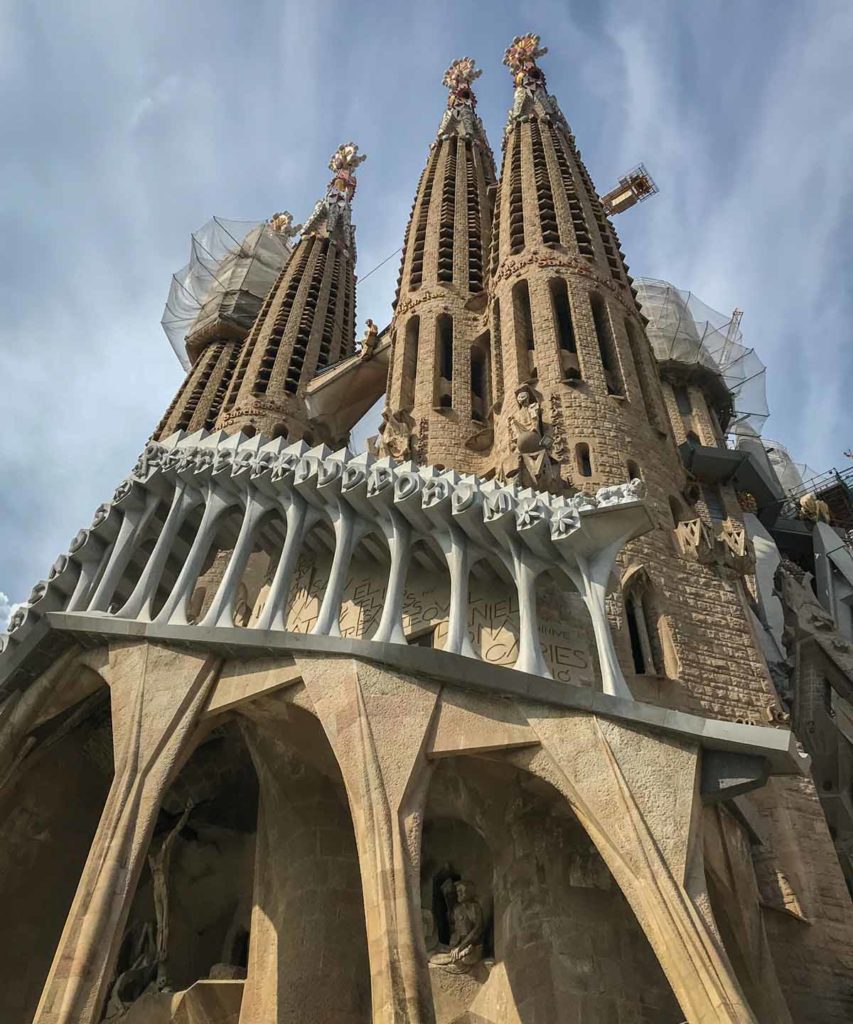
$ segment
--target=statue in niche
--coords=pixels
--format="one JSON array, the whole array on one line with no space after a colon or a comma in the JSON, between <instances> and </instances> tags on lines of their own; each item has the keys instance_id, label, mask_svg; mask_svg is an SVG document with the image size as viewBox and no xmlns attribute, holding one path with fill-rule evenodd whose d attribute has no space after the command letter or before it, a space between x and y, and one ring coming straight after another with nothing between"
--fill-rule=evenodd
<instances>
[{"instance_id":1,"label":"statue in niche","mask_svg":"<svg viewBox=\"0 0 853 1024\"><path fill-rule=\"evenodd\" d=\"M377 452L381 458L389 456L400 461L406 461L411 458L412 429L408 421L408 417L405 412L393 413L387 406L382 415L382 423L379 429L379 440L377 446Z\"/></svg>"},{"instance_id":2,"label":"statue in niche","mask_svg":"<svg viewBox=\"0 0 853 1024\"><path fill-rule=\"evenodd\" d=\"M148 989L155 976L156 970L156 953L152 923L149 921L132 926L125 935L122 946L126 951L128 967L118 973L111 988L107 1006L104 1013L104 1022L116 1021L124 1016L129 1007Z\"/></svg>"},{"instance_id":3,"label":"statue in niche","mask_svg":"<svg viewBox=\"0 0 853 1024\"><path fill-rule=\"evenodd\" d=\"M176 839L185 826L194 806L192 800L188 800L184 810L177 822L165 835L155 850L153 841L148 858L149 867L151 875L156 923L156 936L157 988L162 991L168 988L167 966L169 919L169 906L168 879L172 848Z\"/></svg>"},{"instance_id":4,"label":"statue in niche","mask_svg":"<svg viewBox=\"0 0 853 1024\"><path fill-rule=\"evenodd\" d=\"M442 890L448 905L452 929L449 944L437 946L437 951L430 956L429 965L447 968L460 973L483 960L483 939L485 931L485 920L482 906L476 897L474 883L464 879L453 882L449 877L442 885Z\"/></svg>"},{"instance_id":5,"label":"statue in niche","mask_svg":"<svg viewBox=\"0 0 853 1024\"><path fill-rule=\"evenodd\" d=\"M499 476L504 481L515 479L523 486L541 490L552 490L559 487L560 481L557 465L552 458L553 434L543 419L540 397L530 383L524 383L516 389L514 395L516 408L505 413L505 421L508 425L512 450L502 461Z\"/></svg>"}]
</instances>

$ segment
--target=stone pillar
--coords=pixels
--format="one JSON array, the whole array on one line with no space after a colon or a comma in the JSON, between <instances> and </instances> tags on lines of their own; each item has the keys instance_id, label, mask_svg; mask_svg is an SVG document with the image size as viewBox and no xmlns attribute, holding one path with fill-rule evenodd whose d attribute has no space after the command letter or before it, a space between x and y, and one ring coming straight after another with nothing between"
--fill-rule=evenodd
<instances>
[{"instance_id":1,"label":"stone pillar","mask_svg":"<svg viewBox=\"0 0 853 1024\"><path fill-rule=\"evenodd\" d=\"M96 666L111 688L115 776L34 1020L34 1024L95 1024L100 1020L107 988L112 976L128 914L164 793L188 749L198 717L217 677L218 659L174 651L164 646L139 642L119 644L92 655L104 662Z\"/></svg>"},{"instance_id":2,"label":"stone pillar","mask_svg":"<svg viewBox=\"0 0 853 1024\"><path fill-rule=\"evenodd\" d=\"M546 780L563 792L628 900L655 953L689 1024L758 1024L716 934L694 904L685 886L690 850L695 801L699 799L696 775L699 748L586 715L570 718L530 704L524 708L544 750L514 754L510 759ZM667 787L649 786L648 778L667 779Z\"/></svg>"},{"instance_id":3,"label":"stone pillar","mask_svg":"<svg viewBox=\"0 0 853 1024\"><path fill-rule=\"evenodd\" d=\"M294 721L265 719L263 725L248 724L243 728L259 780L260 794L254 894L248 972L240 1018L241 1024L370 1024L369 970L357 852L346 794L338 778L337 784L298 751L311 724L294 717ZM307 718L307 712L297 710L296 715Z\"/></svg>"},{"instance_id":4,"label":"stone pillar","mask_svg":"<svg viewBox=\"0 0 853 1024\"><path fill-rule=\"evenodd\" d=\"M341 768L352 813L361 871L371 976L373 1024L434 1024L434 1015L420 911L419 881L420 831L430 767L423 752L437 703L438 687L427 682L417 683L373 665L358 663L355 667L305 661L302 677Z\"/></svg>"}]
</instances>

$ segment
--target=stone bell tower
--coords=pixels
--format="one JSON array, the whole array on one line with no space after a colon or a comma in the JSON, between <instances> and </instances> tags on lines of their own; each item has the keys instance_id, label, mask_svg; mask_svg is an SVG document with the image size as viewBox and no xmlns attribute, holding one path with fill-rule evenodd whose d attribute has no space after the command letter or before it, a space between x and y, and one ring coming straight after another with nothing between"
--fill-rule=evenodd
<instances>
[{"instance_id":1,"label":"stone bell tower","mask_svg":"<svg viewBox=\"0 0 853 1024\"><path fill-rule=\"evenodd\" d=\"M544 74L535 61L546 52L536 35L518 36L503 57L513 76L514 96L505 131L500 193L492 231L492 329L501 354L502 408L496 419L494 461L498 474L538 488L559 489L560 481L582 488L586 483L615 483L631 477L627 463L639 463L639 448L673 452L664 439L665 424L652 353L643 335L643 326L618 241L580 157L571 130L555 99L547 93Z\"/></svg>"},{"instance_id":2,"label":"stone bell tower","mask_svg":"<svg viewBox=\"0 0 853 1024\"><path fill-rule=\"evenodd\" d=\"M488 446L487 424L494 395L491 342L487 317L488 257L495 176L493 156L476 105L472 84L481 73L468 56L452 63L442 81L449 90L448 102L418 187L405 239L392 332L394 342L386 409L381 430L381 451L402 459L414 454L419 462L446 464L465 471L474 471L483 462L482 449Z\"/></svg>"},{"instance_id":3,"label":"stone bell tower","mask_svg":"<svg viewBox=\"0 0 853 1024\"><path fill-rule=\"evenodd\" d=\"M169 313L174 291L178 307L197 301L198 307L185 335L181 340L190 364L190 370L154 433L154 438L160 440L179 430L194 432L201 429L211 430L215 426L232 380L243 345L266 295L288 260L292 250L292 237L299 229L292 226L292 215L285 211L274 214L269 220L254 227L242 239L225 230L227 251L211 272L212 250L216 247L205 233L200 239L194 235L191 262L174 278L167 307ZM219 225L215 217L205 228ZM178 312L176 322L182 324L183 319Z\"/></svg>"},{"instance_id":4,"label":"stone bell tower","mask_svg":"<svg viewBox=\"0 0 853 1024\"><path fill-rule=\"evenodd\" d=\"M298 440L308 429L304 401L304 387L318 371L354 353L356 231L352 222L351 205L356 189L355 170L366 158L351 141L340 146L328 163L334 175L325 193L302 228L301 237L274 288L270 292L241 351L216 426L231 432L239 429Z\"/></svg>"}]
</instances>

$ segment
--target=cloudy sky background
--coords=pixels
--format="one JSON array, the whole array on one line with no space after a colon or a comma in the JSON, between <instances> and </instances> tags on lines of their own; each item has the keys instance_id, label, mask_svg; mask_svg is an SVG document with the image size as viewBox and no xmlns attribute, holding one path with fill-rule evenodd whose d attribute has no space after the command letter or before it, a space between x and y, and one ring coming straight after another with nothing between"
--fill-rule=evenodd
<instances>
[{"instance_id":1,"label":"cloudy sky background","mask_svg":"<svg viewBox=\"0 0 853 1024\"><path fill-rule=\"evenodd\" d=\"M250 221L287 207L302 220L326 185L326 159L339 142L353 138L367 154L355 206L362 276L400 245L416 182L443 108L442 73L452 59L470 53L485 71L478 84L479 108L493 144L498 147L512 87L501 56L515 33L537 30L551 51L542 63L601 192L638 161L647 162L661 194L619 218L618 225L632 273L668 279L721 311L744 308L743 333L768 366L771 418L764 431L818 470L845 463L841 452L853 444L851 324L853 220L853 5L846 0L644 0L531 0L527 2L372 0L170 0L0 0L0 623L128 471L181 381L182 371L159 325L171 273L187 260L189 233L214 215ZM357 316L387 323L398 266L396 257L360 287Z\"/></svg>"}]
</instances>

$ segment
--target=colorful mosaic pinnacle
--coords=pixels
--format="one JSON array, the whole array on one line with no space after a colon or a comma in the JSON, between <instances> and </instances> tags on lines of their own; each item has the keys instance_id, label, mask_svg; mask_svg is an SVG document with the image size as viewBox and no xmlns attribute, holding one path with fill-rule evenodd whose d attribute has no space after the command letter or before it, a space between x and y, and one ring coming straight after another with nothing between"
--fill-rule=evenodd
<instances>
[{"instance_id":1,"label":"colorful mosaic pinnacle","mask_svg":"<svg viewBox=\"0 0 853 1024\"><path fill-rule=\"evenodd\" d=\"M330 159L328 166L335 174L329 186L329 192L337 191L342 194L347 200L351 200L356 192L357 180L353 172L362 163L367 159L366 154L358 154L358 145L351 141L340 145Z\"/></svg>"},{"instance_id":2,"label":"colorful mosaic pinnacle","mask_svg":"<svg viewBox=\"0 0 853 1024\"><path fill-rule=\"evenodd\" d=\"M521 36L516 36L504 55L503 62L511 71L516 86L522 86L534 81L543 86L545 82L544 74L536 65L537 58L544 55L548 52L548 48L540 46L540 36L536 34L526 34Z\"/></svg>"},{"instance_id":3,"label":"colorful mosaic pinnacle","mask_svg":"<svg viewBox=\"0 0 853 1024\"><path fill-rule=\"evenodd\" d=\"M474 59L466 56L453 62L445 73L442 82L450 91L450 95L448 99L448 105L458 102L467 102L475 106L476 98L471 88L472 83L482 75L482 70L476 68Z\"/></svg>"}]
</instances>

